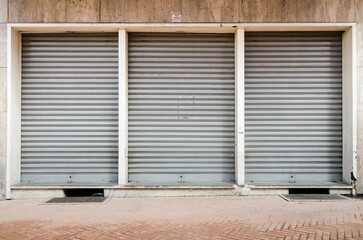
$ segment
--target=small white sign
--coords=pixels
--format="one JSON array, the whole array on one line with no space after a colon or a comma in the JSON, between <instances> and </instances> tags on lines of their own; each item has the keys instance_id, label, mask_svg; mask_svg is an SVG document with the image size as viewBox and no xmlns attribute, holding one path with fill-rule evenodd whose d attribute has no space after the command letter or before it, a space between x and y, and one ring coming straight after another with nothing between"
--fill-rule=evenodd
<instances>
[{"instance_id":1,"label":"small white sign","mask_svg":"<svg viewBox=\"0 0 363 240\"><path fill-rule=\"evenodd\" d=\"M181 12L172 12L172 22L181 22Z\"/></svg>"}]
</instances>

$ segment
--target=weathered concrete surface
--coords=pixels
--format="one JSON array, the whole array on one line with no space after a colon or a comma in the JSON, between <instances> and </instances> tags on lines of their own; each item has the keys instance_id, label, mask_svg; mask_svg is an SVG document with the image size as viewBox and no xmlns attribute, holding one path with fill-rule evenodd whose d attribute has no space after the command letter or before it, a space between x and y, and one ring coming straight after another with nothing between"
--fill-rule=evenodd
<instances>
[{"instance_id":1,"label":"weathered concrete surface","mask_svg":"<svg viewBox=\"0 0 363 240\"><path fill-rule=\"evenodd\" d=\"M6 157L0 157L0 200L4 200L5 198L5 192L6 188L5 183L6 182L5 180L6 174L5 176L6 168Z\"/></svg>"},{"instance_id":2,"label":"weathered concrete surface","mask_svg":"<svg viewBox=\"0 0 363 240\"><path fill-rule=\"evenodd\" d=\"M241 1L229 0L201 0L203 1L195 0L189 1L182 1L182 22L238 22L240 18Z\"/></svg>"},{"instance_id":3,"label":"weathered concrete surface","mask_svg":"<svg viewBox=\"0 0 363 240\"><path fill-rule=\"evenodd\" d=\"M363 239L363 201L349 200L330 202L287 202L278 196L262 196L258 197L231 197L197 198L155 198L133 199L110 199L104 203L94 204L44 204L45 200L4 201L0 202L0 238L13 240L20 239Z\"/></svg>"},{"instance_id":4,"label":"weathered concrete surface","mask_svg":"<svg viewBox=\"0 0 363 240\"><path fill-rule=\"evenodd\" d=\"M298 16L299 14L298 21L301 22L354 22L356 19L356 14L357 2L361 0L298 0Z\"/></svg>"},{"instance_id":5,"label":"weathered concrete surface","mask_svg":"<svg viewBox=\"0 0 363 240\"><path fill-rule=\"evenodd\" d=\"M106 22L104 23L111 22L124 22L124 0L104 0L101 5L100 20L102 22Z\"/></svg>"},{"instance_id":6,"label":"weathered concrete surface","mask_svg":"<svg viewBox=\"0 0 363 240\"><path fill-rule=\"evenodd\" d=\"M71 1L66 1L66 21L69 22L99 22L100 20L100 7L101 1L97 0L69 0Z\"/></svg>"},{"instance_id":7,"label":"weathered concrete surface","mask_svg":"<svg viewBox=\"0 0 363 240\"><path fill-rule=\"evenodd\" d=\"M171 12L182 12L182 22L188 23L197 22L281 22L285 23L292 22L357 22L357 72L358 78L357 84L358 101L357 111L358 119L357 123L358 129L357 139L358 171L358 187L363 194L363 101L361 95L363 89L363 0L242 0L220 0L216 1L208 0L190 0L186 1L178 0L40 0L0 0L0 72L6 71L6 25L1 23L16 23L23 22L28 23L37 22L41 23L64 22L157 22L171 22ZM0 74L0 111L3 120L6 111L5 76ZM4 151L6 144L5 133L6 121L0 120L0 159L4 161ZM4 185L0 169L0 198L3 192L1 185Z\"/></svg>"},{"instance_id":8,"label":"weathered concrete surface","mask_svg":"<svg viewBox=\"0 0 363 240\"><path fill-rule=\"evenodd\" d=\"M7 63L7 55L6 51L7 47L7 38L6 40L7 34L7 24L0 24L0 68L5 68ZM1 79L0 81L2 81Z\"/></svg>"},{"instance_id":9,"label":"weathered concrete surface","mask_svg":"<svg viewBox=\"0 0 363 240\"><path fill-rule=\"evenodd\" d=\"M7 24L5 23L1 23L0 26L0 200L5 199L5 174L6 152L6 148L7 140L6 142L7 122L7 102L6 98L7 98L6 86L7 58L7 52L6 54L7 46L6 47L7 42L6 40ZM7 20L7 0L0 0L0 22L6 22ZM3 8L5 8L5 12Z\"/></svg>"},{"instance_id":10,"label":"weathered concrete surface","mask_svg":"<svg viewBox=\"0 0 363 240\"><path fill-rule=\"evenodd\" d=\"M5 174L6 168L5 162L6 164L6 146L7 140L6 142L7 133L6 135L7 129L7 119L6 102L7 104L6 97L6 77L5 79L6 73L6 68L0 68L0 200L5 198L5 179L6 175Z\"/></svg>"},{"instance_id":11,"label":"weathered concrete surface","mask_svg":"<svg viewBox=\"0 0 363 240\"><path fill-rule=\"evenodd\" d=\"M58 22L66 22L66 0L16 0L14 1L9 1L9 19L12 23L13 19L17 19L17 22L51 22L49 23Z\"/></svg>"},{"instance_id":12,"label":"weathered concrete surface","mask_svg":"<svg viewBox=\"0 0 363 240\"><path fill-rule=\"evenodd\" d=\"M9 3L9 22L103 22L107 21L114 22L171 22L171 11L178 11L182 13L182 22L354 22L356 19L356 11L359 0L242 0L190 0L186 1L178 0L71 0L46 0L42 1L36 0L11 0Z\"/></svg>"},{"instance_id":13,"label":"weathered concrete surface","mask_svg":"<svg viewBox=\"0 0 363 240\"><path fill-rule=\"evenodd\" d=\"M8 14L7 16L8 8L8 0L0 0L0 23L6 23L8 20Z\"/></svg>"},{"instance_id":14,"label":"weathered concrete surface","mask_svg":"<svg viewBox=\"0 0 363 240\"><path fill-rule=\"evenodd\" d=\"M124 0L125 5L124 6L124 22L158 22L162 23L167 22L171 22L171 18L172 12L181 12L181 5L182 1L178 0Z\"/></svg>"},{"instance_id":15,"label":"weathered concrete surface","mask_svg":"<svg viewBox=\"0 0 363 240\"><path fill-rule=\"evenodd\" d=\"M357 86L356 90L357 96L357 180L357 187L359 193L363 194L363 1L359 0L357 1L356 10L357 32L357 37L356 41L357 49L356 61L357 69Z\"/></svg>"}]
</instances>

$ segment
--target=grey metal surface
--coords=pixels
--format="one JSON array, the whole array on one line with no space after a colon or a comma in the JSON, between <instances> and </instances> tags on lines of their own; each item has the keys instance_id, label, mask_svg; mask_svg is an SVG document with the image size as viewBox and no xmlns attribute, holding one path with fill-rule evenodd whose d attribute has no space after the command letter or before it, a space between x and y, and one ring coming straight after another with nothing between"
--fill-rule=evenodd
<instances>
[{"instance_id":1,"label":"grey metal surface","mask_svg":"<svg viewBox=\"0 0 363 240\"><path fill-rule=\"evenodd\" d=\"M117 181L118 157L118 36L114 33L107 33L97 34L92 33L88 34L22 34L22 85L21 164L21 182L44 183L104 183Z\"/></svg>"},{"instance_id":2,"label":"grey metal surface","mask_svg":"<svg viewBox=\"0 0 363 240\"><path fill-rule=\"evenodd\" d=\"M128 157L129 161L129 181L133 182L142 181L171 182L234 181L234 38L233 34L207 34L131 33L129 37L129 123L128 127L129 139L128 145L129 149Z\"/></svg>"},{"instance_id":3,"label":"grey metal surface","mask_svg":"<svg viewBox=\"0 0 363 240\"><path fill-rule=\"evenodd\" d=\"M48 203L52 203L52 204L56 203L60 204L69 203L100 203L104 202L107 198L108 197L65 197L61 198L53 198L45 202Z\"/></svg>"},{"instance_id":4,"label":"grey metal surface","mask_svg":"<svg viewBox=\"0 0 363 240\"><path fill-rule=\"evenodd\" d=\"M284 33L280 32L270 33L246 33L245 52L245 150L246 182L326 182L342 180L342 36L340 32L326 32Z\"/></svg>"},{"instance_id":5,"label":"grey metal surface","mask_svg":"<svg viewBox=\"0 0 363 240\"><path fill-rule=\"evenodd\" d=\"M285 195L281 195L284 196L282 197L289 201L330 201L345 200L349 200L349 198L336 194L289 194Z\"/></svg>"}]
</instances>

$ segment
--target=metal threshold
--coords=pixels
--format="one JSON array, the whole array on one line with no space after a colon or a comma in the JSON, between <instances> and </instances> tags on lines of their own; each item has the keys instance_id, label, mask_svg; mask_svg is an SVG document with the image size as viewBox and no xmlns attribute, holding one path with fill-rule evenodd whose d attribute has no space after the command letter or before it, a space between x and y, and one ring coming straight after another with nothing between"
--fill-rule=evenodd
<instances>
[{"instance_id":1,"label":"metal threshold","mask_svg":"<svg viewBox=\"0 0 363 240\"><path fill-rule=\"evenodd\" d=\"M11 189L17 190L21 190L42 189L70 189L85 188L83 189L92 188L98 188L100 189L105 188L103 189L118 187L117 183L68 183L70 184L58 183L20 183L15 185L11 186Z\"/></svg>"},{"instance_id":2,"label":"metal threshold","mask_svg":"<svg viewBox=\"0 0 363 240\"><path fill-rule=\"evenodd\" d=\"M116 185L117 187L117 183L115 182L111 182L107 183L103 182L93 182L85 183L81 182L65 183L43 182L45 183L25 183L24 182L14 185L15 187L18 186L114 186Z\"/></svg>"},{"instance_id":3,"label":"metal threshold","mask_svg":"<svg viewBox=\"0 0 363 240\"><path fill-rule=\"evenodd\" d=\"M168 190L175 189L215 189L213 190L222 189L234 189L238 186L233 182L131 182L124 186L125 188L134 189L170 189Z\"/></svg>"},{"instance_id":4,"label":"metal threshold","mask_svg":"<svg viewBox=\"0 0 363 240\"><path fill-rule=\"evenodd\" d=\"M172 186L172 187L179 186L222 186L233 186L236 184L233 182L131 182L126 185L127 186L161 186L165 187Z\"/></svg>"},{"instance_id":5,"label":"metal threshold","mask_svg":"<svg viewBox=\"0 0 363 240\"><path fill-rule=\"evenodd\" d=\"M126 189L124 190L140 189L144 190L149 189L149 190L156 189L234 189L238 186L233 182L163 182L132 182L125 185L119 185L115 183L78 183L66 184L46 183L38 184L22 183L15 185L10 188L15 189L23 190L38 189L62 189L93 188L116 189ZM244 187L255 189L277 189L300 188L317 188L324 189L322 188L335 189L353 189L352 185L346 183L328 182L301 182L297 183L275 182L263 182L255 183L249 182L244 185Z\"/></svg>"},{"instance_id":6,"label":"metal threshold","mask_svg":"<svg viewBox=\"0 0 363 240\"><path fill-rule=\"evenodd\" d=\"M115 183L106 184L104 183L87 183L89 184L81 183L63 184L47 183L37 184L21 183L10 187L15 190L20 190L43 189L66 189L89 188L96 188L113 189L136 190L145 190L170 189L168 190L177 189L213 189L217 190L224 189L236 189L236 184L232 182L182 182L184 183L176 182L134 182L124 185L118 185Z\"/></svg>"}]
</instances>

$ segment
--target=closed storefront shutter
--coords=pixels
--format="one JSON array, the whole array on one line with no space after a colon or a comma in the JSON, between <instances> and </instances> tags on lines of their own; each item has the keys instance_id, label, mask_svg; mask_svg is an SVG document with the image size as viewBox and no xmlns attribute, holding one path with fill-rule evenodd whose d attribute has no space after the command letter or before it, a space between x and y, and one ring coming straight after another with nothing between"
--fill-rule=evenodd
<instances>
[{"instance_id":1,"label":"closed storefront shutter","mask_svg":"<svg viewBox=\"0 0 363 240\"><path fill-rule=\"evenodd\" d=\"M109 33L95 34L22 34L22 89L21 102L22 106L21 141L21 178L22 182L40 183L45 182L70 183L101 183L117 181L118 157L118 40L117 33Z\"/></svg>"},{"instance_id":2,"label":"closed storefront shutter","mask_svg":"<svg viewBox=\"0 0 363 240\"><path fill-rule=\"evenodd\" d=\"M245 156L246 178L248 182L309 182L342 181L342 32L295 32L253 33L246 33L245 52Z\"/></svg>"},{"instance_id":3,"label":"closed storefront shutter","mask_svg":"<svg viewBox=\"0 0 363 240\"><path fill-rule=\"evenodd\" d=\"M234 57L234 34L194 34L162 33L131 33L129 37L129 76L128 90L129 100L128 139L129 181L133 182L138 181L187 182L200 181L234 181Z\"/></svg>"}]
</instances>

